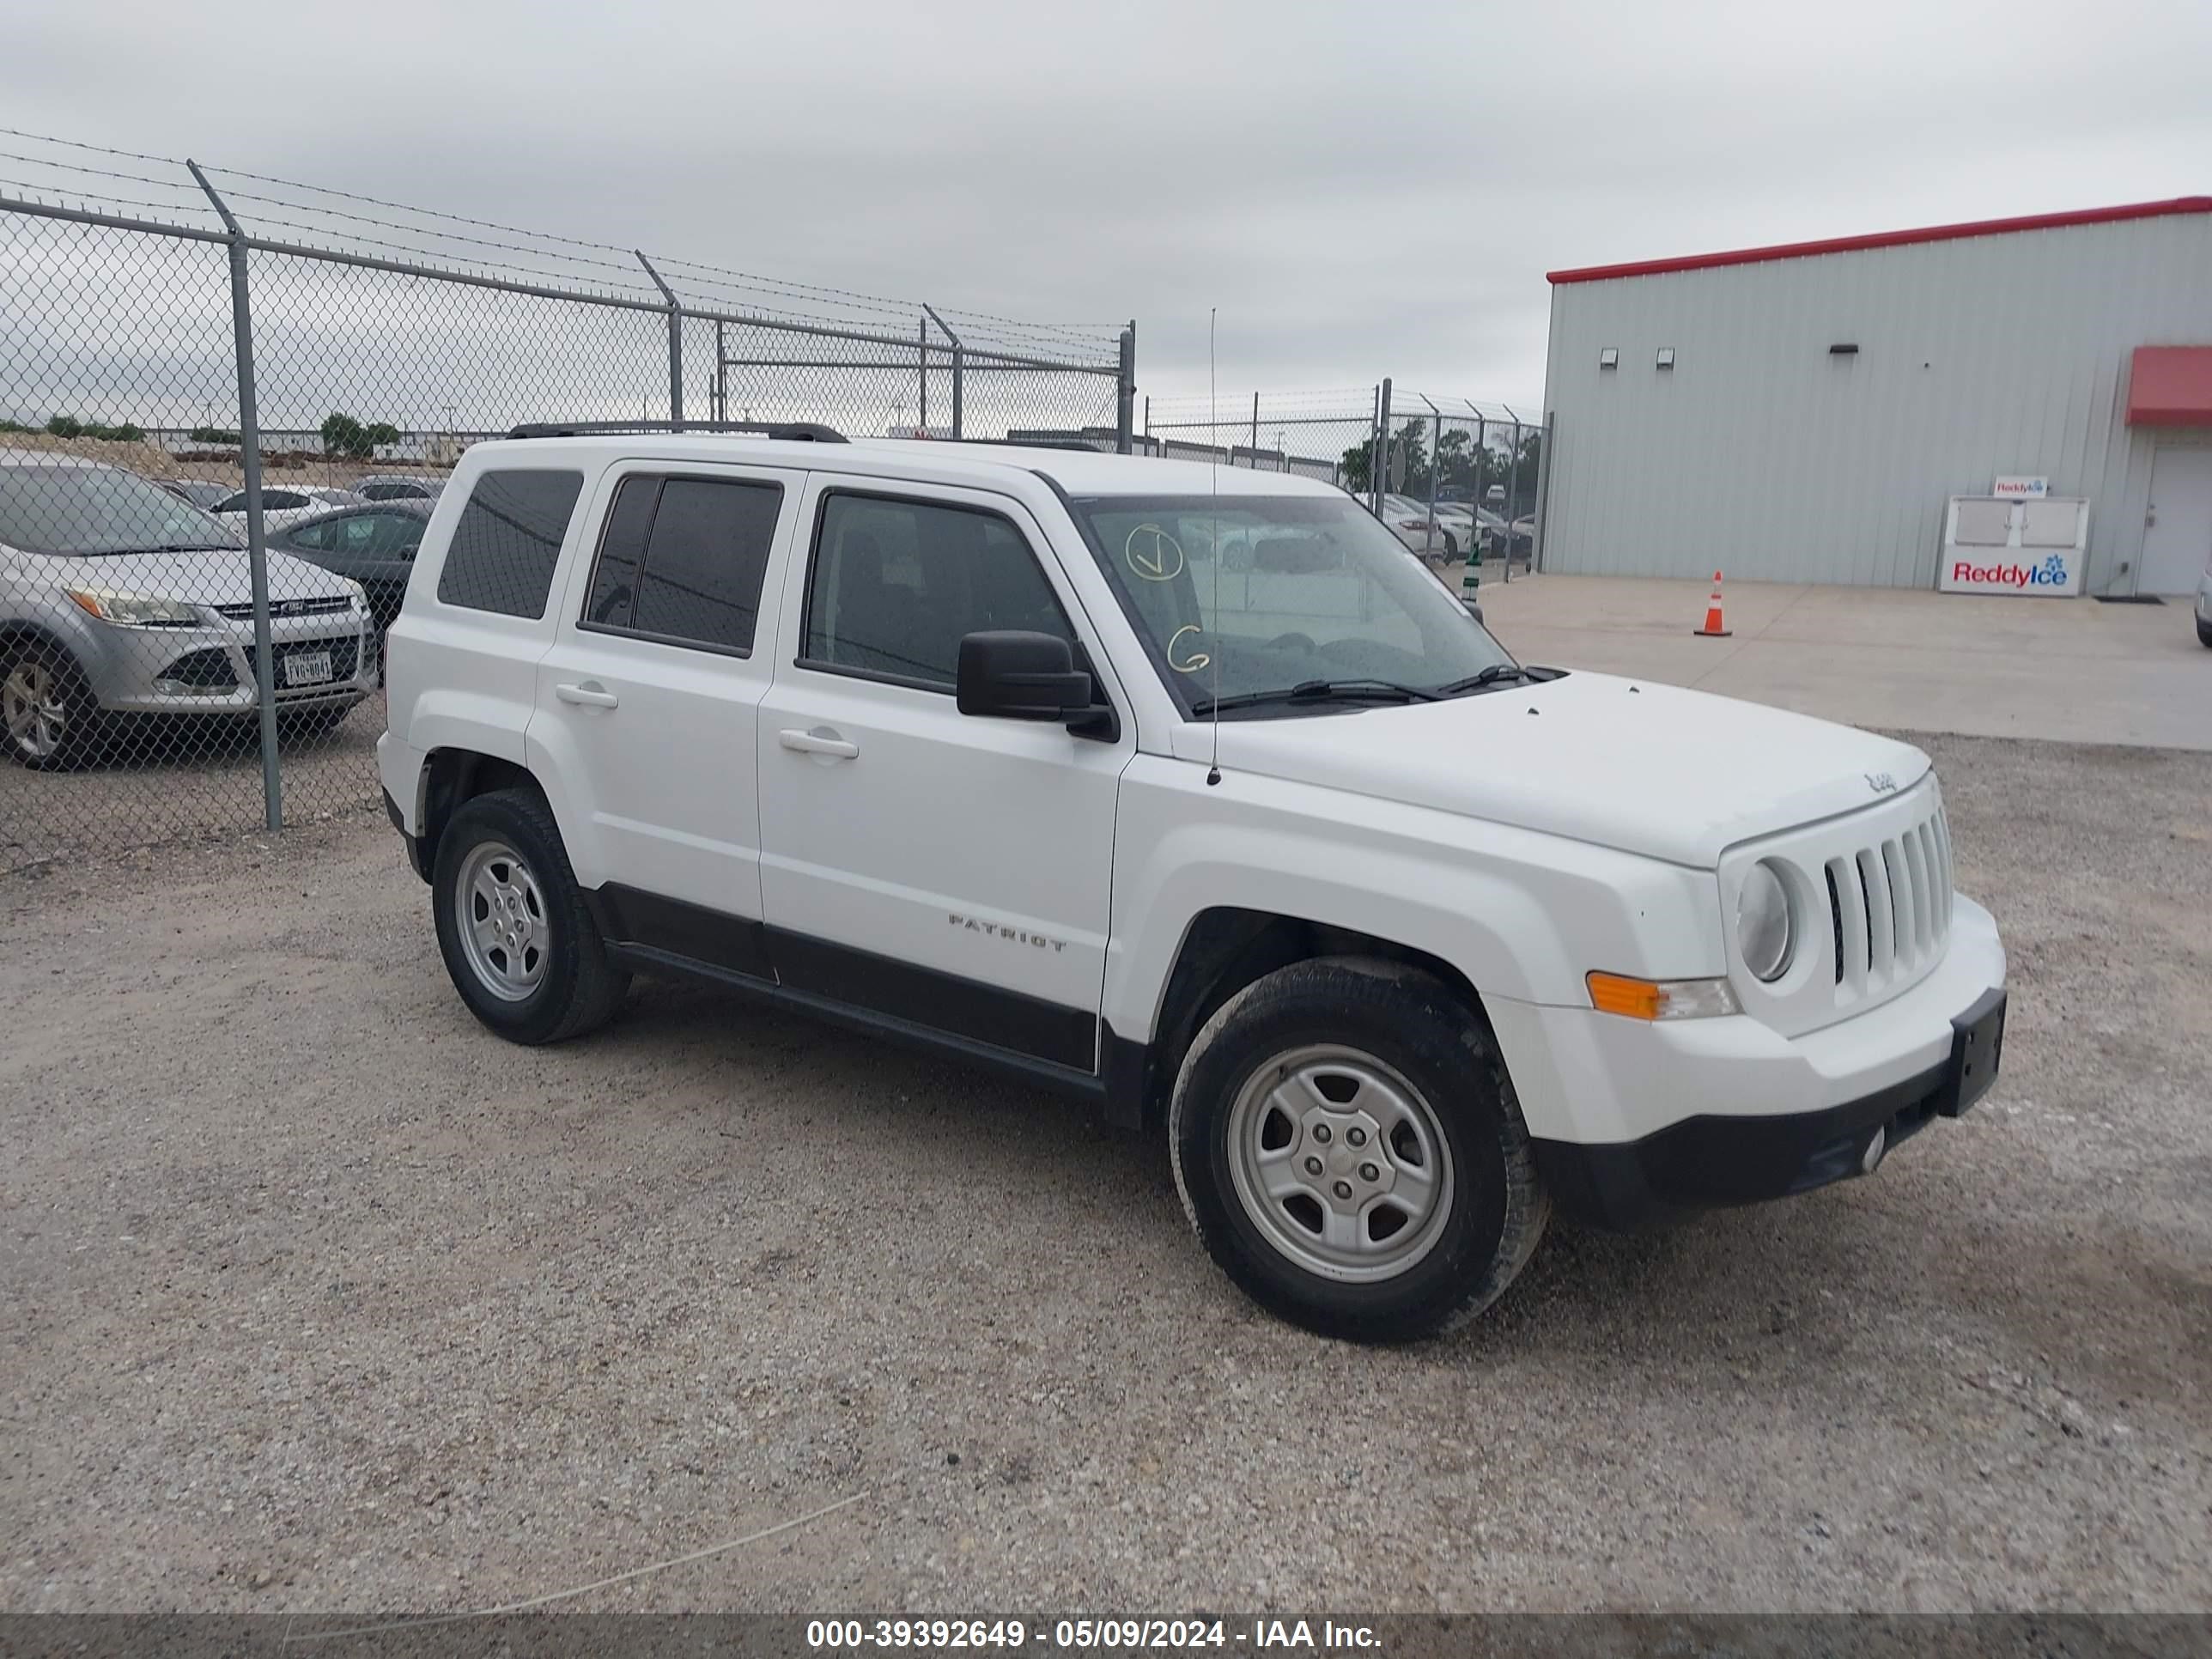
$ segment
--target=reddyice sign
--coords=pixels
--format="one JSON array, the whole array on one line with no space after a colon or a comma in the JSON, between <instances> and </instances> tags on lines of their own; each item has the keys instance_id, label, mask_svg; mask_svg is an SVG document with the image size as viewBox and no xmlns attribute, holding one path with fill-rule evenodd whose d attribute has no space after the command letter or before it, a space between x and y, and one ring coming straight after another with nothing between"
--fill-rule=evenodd
<instances>
[{"instance_id":1,"label":"reddyice sign","mask_svg":"<svg viewBox=\"0 0 2212 1659\"><path fill-rule=\"evenodd\" d=\"M1952 591L1996 591L2019 592L2041 588L2063 592L2074 586L2069 560L2054 553L2033 567L2014 562L1978 564L1969 558L1952 556L1947 574L1946 587Z\"/></svg>"}]
</instances>

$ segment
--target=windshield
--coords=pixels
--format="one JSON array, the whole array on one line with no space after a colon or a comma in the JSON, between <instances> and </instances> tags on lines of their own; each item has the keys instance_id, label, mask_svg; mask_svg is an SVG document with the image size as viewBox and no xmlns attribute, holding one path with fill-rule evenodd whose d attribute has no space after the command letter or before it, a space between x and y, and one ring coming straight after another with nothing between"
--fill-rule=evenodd
<instances>
[{"instance_id":1,"label":"windshield","mask_svg":"<svg viewBox=\"0 0 2212 1659\"><path fill-rule=\"evenodd\" d=\"M1328 681L1377 681L1431 692L1470 680L1491 665L1511 665L1513 660L1415 556L1349 496L1231 497L1094 497L1069 502L1121 603L1184 713ZM1326 704L1264 705L1265 713L1320 712Z\"/></svg>"},{"instance_id":2,"label":"windshield","mask_svg":"<svg viewBox=\"0 0 2212 1659\"><path fill-rule=\"evenodd\" d=\"M109 466L0 465L0 544L40 554L82 556L164 549L235 549L240 544L233 532L218 520L137 475Z\"/></svg>"}]
</instances>

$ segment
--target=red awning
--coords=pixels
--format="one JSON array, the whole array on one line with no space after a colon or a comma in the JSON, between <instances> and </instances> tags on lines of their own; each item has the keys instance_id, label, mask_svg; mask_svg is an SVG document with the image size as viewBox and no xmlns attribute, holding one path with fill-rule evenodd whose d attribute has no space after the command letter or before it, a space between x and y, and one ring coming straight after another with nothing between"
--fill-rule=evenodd
<instances>
[{"instance_id":1,"label":"red awning","mask_svg":"<svg viewBox=\"0 0 2212 1659\"><path fill-rule=\"evenodd\" d=\"M2212 346L2144 346L2134 349L2126 421L2130 426L2212 426Z\"/></svg>"}]
</instances>

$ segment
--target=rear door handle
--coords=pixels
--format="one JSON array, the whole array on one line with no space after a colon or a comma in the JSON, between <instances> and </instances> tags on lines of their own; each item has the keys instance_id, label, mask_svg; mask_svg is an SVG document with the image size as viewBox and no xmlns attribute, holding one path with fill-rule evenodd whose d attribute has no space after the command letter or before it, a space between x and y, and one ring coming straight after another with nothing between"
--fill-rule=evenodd
<instances>
[{"instance_id":1,"label":"rear door handle","mask_svg":"<svg viewBox=\"0 0 2212 1659\"><path fill-rule=\"evenodd\" d=\"M619 697L594 681L589 681L580 684L556 684L555 689L556 697L565 702L594 708L614 708L618 706Z\"/></svg>"},{"instance_id":2,"label":"rear door handle","mask_svg":"<svg viewBox=\"0 0 2212 1659\"><path fill-rule=\"evenodd\" d=\"M839 759L855 758L860 751L857 744L831 732L785 728L779 732L779 742L782 747L798 752Z\"/></svg>"}]
</instances>

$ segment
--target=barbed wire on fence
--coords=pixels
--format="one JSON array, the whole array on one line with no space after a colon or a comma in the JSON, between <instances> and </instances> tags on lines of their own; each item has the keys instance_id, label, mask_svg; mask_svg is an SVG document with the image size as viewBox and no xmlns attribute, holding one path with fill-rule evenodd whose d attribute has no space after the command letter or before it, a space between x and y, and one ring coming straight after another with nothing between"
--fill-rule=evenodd
<instances>
[{"instance_id":1,"label":"barbed wire on fence","mask_svg":"<svg viewBox=\"0 0 2212 1659\"><path fill-rule=\"evenodd\" d=\"M384 725L381 647L434 501L469 445L524 425L808 420L859 434L1096 434L1109 449L1130 443L1134 350L1131 329L1036 323L770 278L252 173L174 160L0 129L0 872L203 836L376 810L374 741ZM264 531L246 546L246 477L258 470Z\"/></svg>"}]
</instances>

